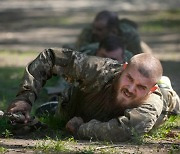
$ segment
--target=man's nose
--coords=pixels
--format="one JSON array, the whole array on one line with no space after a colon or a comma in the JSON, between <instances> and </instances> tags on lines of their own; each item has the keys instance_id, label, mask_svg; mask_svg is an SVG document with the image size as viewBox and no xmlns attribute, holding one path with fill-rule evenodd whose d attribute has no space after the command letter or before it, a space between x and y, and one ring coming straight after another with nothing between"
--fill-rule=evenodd
<instances>
[{"instance_id":1,"label":"man's nose","mask_svg":"<svg viewBox=\"0 0 180 154\"><path fill-rule=\"evenodd\" d=\"M136 85L133 84L129 85L129 89L128 87L129 92L134 93L135 91L135 86Z\"/></svg>"}]
</instances>

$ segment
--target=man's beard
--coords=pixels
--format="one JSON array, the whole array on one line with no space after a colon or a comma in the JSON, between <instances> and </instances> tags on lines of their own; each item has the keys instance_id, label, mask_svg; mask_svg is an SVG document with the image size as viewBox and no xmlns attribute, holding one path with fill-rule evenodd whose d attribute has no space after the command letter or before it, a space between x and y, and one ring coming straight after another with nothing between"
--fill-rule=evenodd
<instances>
[{"instance_id":1,"label":"man's beard","mask_svg":"<svg viewBox=\"0 0 180 154\"><path fill-rule=\"evenodd\" d=\"M132 93L127 90L129 89L123 88L119 90L120 94L119 96L117 93L116 99L117 97L116 103L118 106L119 107L123 109L123 110L128 109L130 109L138 106L139 102L139 101L135 99L136 96Z\"/></svg>"},{"instance_id":2,"label":"man's beard","mask_svg":"<svg viewBox=\"0 0 180 154\"><path fill-rule=\"evenodd\" d=\"M135 99L136 96L132 93L130 92L129 91L127 88L122 88L120 91L124 98L124 96L127 97L123 99L131 99L131 100Z\"/></svg>"}]
</instances>

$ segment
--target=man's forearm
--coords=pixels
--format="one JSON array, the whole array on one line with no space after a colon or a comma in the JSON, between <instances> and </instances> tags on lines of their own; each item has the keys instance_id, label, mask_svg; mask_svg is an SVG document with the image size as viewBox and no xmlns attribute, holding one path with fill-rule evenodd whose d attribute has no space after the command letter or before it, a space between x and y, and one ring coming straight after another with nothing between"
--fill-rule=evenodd
<instances>
[{"instance_id":1,"label":"man's forearm","mask_svg":"<svg viewBox=\"0 0 180 154\"><path fill-rule=\"evenodd\" d=\"M23 100L27 101L28 102L32 105L40 91L43 86L46 82L46 80L50 78L52 75L52 70L54 63L54 57L52 52L49 48L48 50L45 50L39 54L39 56L26 67L22 82L19 89L16 99Z\"/></svg>"},{"instance_id":2,"label":"man's forearm","mask_svg":"<svg viewBox=\"0 0 180 154\"><path fill-rule=\"evenodd\" d=\"M96 120L92 120L89 122L81 125L78 131L78 137L81 139L91 139L105 141L112 141L114 142L125 141L129 139L130 139L131 135L131 131L130 130L126 125L122 125L117 119L113 119L107 122L101 122Z\"/></svg>"}]
</instances>

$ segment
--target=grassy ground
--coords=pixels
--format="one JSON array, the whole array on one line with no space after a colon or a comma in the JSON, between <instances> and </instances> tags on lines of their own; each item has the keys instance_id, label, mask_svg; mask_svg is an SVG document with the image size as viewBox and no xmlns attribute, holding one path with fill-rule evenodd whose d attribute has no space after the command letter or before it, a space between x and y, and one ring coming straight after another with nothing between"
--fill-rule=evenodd
<instances>
[{"instance_id":1,"label":"grassy ground","mask_svg":"<svg viewBox=\"0 0 180 154\"><path fill-rule=\"evenodd\" d=\"M180 10L169 10L165 11L159 11L152 13L149 12L148 18L139 19L140 21L140 25L143 24L140 28L140 32L146 32L144 33L154 32L152 33L166 32L168 31L172 33L173 32L178 32L180 31L178 26L180 25ZM148 14L147 10L145 13Z\"/></svg>"}]
</instances>

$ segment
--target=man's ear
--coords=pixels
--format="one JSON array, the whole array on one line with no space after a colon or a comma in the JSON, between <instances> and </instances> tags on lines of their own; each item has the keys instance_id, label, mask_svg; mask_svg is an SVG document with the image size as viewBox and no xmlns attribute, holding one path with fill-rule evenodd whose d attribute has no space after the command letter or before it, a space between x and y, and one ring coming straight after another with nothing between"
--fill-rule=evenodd
<instances>
[{"instance_id":1,"label":"man's ear","mask_svg":"<svg viewBox=\"0 0 180 154\"><path fill-rule=\"evenodd\" d=\"M155 91L158 87L157 85L156 85L152 87L150 91L151 93Z\"/></svg>"},{"instance_id":2,"label":"man's ear","mask_svg":"<svg viewBox=\"0 0 180 154\"><path fill-rule=\"evenodd\" d=\"M128 64L126 61L123 65L123 70L125 70Z\"/></svg>"}]
</instances>

